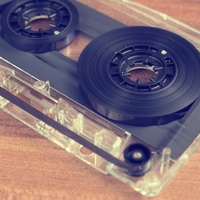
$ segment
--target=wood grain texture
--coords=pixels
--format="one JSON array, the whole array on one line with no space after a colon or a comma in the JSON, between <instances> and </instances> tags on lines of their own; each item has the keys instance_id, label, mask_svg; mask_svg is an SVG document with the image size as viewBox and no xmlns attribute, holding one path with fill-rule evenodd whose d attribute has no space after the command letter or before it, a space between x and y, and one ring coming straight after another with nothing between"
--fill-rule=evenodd
<instances>
[{"instance_id":1,"label":"wood grain texture","mask_svg":"<svg viewBox=\"0 0 200 200\"><path fill-rule=\"evenodd\" d=\"M112 177L103 175L84 163L41 136L39 134L4 112L0 109L0 200L62 200L66 199L75 200L132 200L146 200L147 198L140 195L124 184ZM200 181L200 149L194 153L190 160L164 189L160 195L150 199L161 200L193 200L200 199L200 189L199 185ZM136 0L140 3L165 13L194 27L200 30L200 17L199 19L200 4L200 0L167 0L163 1L157 0ZM86 0L81 0L86 4L92 3L92 1Z\"/></svg>"}]
</instances>

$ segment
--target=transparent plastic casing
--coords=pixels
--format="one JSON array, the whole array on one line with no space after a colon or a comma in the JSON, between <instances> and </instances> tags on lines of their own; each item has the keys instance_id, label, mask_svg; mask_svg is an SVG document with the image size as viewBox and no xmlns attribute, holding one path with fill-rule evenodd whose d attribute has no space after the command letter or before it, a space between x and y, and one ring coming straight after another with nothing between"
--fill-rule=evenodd
<instances>
[{"instance_id":1,"label":"transparent plastic casing","mask_svg":"<svg viewBox=\"0 0 200 200\"><path fill-rule=\"evenodd\" d=\"M32 128L70 153L71 153L101 172L105 174L109 174L115 177L137 191L146 196L154 196L159 194L161 190L177 172L189 158L192 154L200 145L200 135L193 141L189 147L179 158L175 160L171 158L171 149L167 147L163 148L162 152L158 151L129 133L96 114L52 88L48 80L39 80L19 68L3 58L0 58L0 86L13 95L30 105L34 108L68 129L90 143L103 150L119 160L124 161L123 152L126 147L130 144L137 143L142 143L151 149L151 168L144 176L138 177L131 176L124 170L98 155L91 149L87 149L81 144L72 139L68 135L57 130L48 124L27 112L6 99L0 96L0 107L11 115L20 120L28 126ZM200 32L182 23L163 14L145 7L132 1L110 0L105 1L101 0L96 0L95 3L98 3L100 8L106 12L105 7L116 10L116 15L120 18L119 14L126 15L127 21L123 22L128 25L146 25L160 27L174 32L182 36L187 39L200 50Z\"/></svg>"}]
</instances>

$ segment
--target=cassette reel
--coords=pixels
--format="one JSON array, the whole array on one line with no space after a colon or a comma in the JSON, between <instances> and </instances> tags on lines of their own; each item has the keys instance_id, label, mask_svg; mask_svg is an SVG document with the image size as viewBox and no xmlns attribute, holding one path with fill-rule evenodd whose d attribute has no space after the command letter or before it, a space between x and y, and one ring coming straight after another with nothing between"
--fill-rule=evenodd
<instances>
[{"instance_id":1,"label":"cassette reel","mask_svg":"<svg viewBox=\"0 0 200 200\"><path fill-rule=\"evenodd\" d=\"M0 105L2 109L31 127L39 133L101 172L105 174L110 174L144 195L149 196L156 196L169 180L171 176L175 174L199 146L200 141L198 121L199 105L199 72L200 59L198 50L200 46L197 32L182 23L180 32L176 21L170 18L168 23L157 13L154 19L155 13L137 4L125 3L121 1L103 1L99 0L95 2L110 8L115 4L114 9L127 16L127 23L122 23L76 1L50 0L41 1L29 0L9 1L1 6L2 18L0 43L4 50L0 52L1 57L0 62ZM73 44L83 36L91 41L80 54L80 58L75 60L56 51L64 46L75 51ZM43 28L34 26L35 20L47 20L48 28ZM136 19L142 19L146 24L139 26L126 26L131 22L141 23ZM87 155L83 153L82 148L87 148L91 152ZM168 30L160 29L164 22ZM177 32L172 34L174 27Z\"/></svg>"},{"instance_id":2,"label":"cassette reel","mask_svg":"<svg viewBox=\"0 0 200 200\"><path fill-rule=\"evenodd\" d=\"M157 125L167 123L183 117L185 113L190 106L200 94L199 88L199 65L200 67L199 52L191 44L179 36L161 29L148 27L135 27L117 29L108 32L93 40L84 50L81 54L78 64L78 80L82 89L88 97L95 110L112 120L116 120L122 123L126 123L134 125Z\"/></svg>"},{"instance_id":3,"label":"cassette reel","mask_svg":"<svg viewBox=\"0 0 200 200\"><path fill-rule=\"evenodd\" d=\"M44 1L35 1L26 0L22 1L14 1L6 7L2 14L2 18L1 22L2 32L4 38L8 43L17 48L24 51L31 52L35 52L39 53L56 50L61 48L65 46L70 43L73 39L75 34L76 27L78 23L78 14L77 10L74 5L67 1L63 1L59 0L51 1L48 0ZM34 22L38 21L40 20L41 27L37 27ZM46 20L48 23L45 27L41 20Z\"/></svg>"}]
</instances>

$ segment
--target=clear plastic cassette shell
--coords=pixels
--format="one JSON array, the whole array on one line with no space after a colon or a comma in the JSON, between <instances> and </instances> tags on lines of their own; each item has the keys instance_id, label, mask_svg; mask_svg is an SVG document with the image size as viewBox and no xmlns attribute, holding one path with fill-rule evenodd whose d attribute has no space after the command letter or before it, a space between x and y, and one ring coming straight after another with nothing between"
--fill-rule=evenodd
<instances>
[{"instance_id":1,"label":"clear plastic cassette shell","mask_svg":"<svg viewBox=\"0 0 200 200\"><path fill-rule=\"evenodd\" d=\"M121 168L113 164L78 142L51 126L17 106L6 98L0 97L0 107L9 114L20 120L28 126L32 128L70 153L76 156L83 161L105 174L109 174L115 177L137 191L146 196L154 196L159 194L161 190L179 170L190 157L195 150L200 146L200 134L192 141L190 145L184 153L176 159L171 159L171 149L166 146L161 152L147 144L141 140L94 113L71 99L52 88L48 80L39 80L19 68L3 58L0 58L0 84L2 88L53 120L65 127L70 131L76 134L89 143L103 150L115 158L124 161L123 153L125 148L130 144L137 143L141 143L149 147L151 151L151 168L144 176L138 177L134 177L129 175ZM122 0L96 0L91 2L91 6L98 4L99 11L109 16L110 10L114 11L112 16L119 21L123 14L123 22L127 25L142 25L163 28L176 33L180 35L191 42L196 48L200 50L200 32L164 14L148 8L132 1ZM82 41L82 49L92 39L79 35L79 42ZM70 57L70 51L73 51L73 42L72 45L59 51ZM77 52L77 56L72 58L76 60L80 52ZM190 132L190 129L184 131Z\"/></svg>"}]
</instances>

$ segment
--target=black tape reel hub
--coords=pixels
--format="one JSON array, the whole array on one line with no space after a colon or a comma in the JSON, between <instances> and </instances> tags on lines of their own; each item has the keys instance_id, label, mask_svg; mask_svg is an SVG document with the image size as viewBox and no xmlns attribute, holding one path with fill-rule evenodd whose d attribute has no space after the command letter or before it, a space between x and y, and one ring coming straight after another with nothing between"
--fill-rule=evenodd
<instances>
[{"instance_id":1,"label":"black tape reel hub","mask_svg":"<svg viewBox=\"0 0 200 200\"><path fill-rule=\"evenodd\" d=\"M181 118L199 95L200 93L200 58L198 50L191 44L183 38L171 32L157 28L147 27L125 27L108 32L93 40L84 50L80 56L78 64L78 77L81 89L88 99L95 110L107 118L124 123L135 125L154 125L163 124Z\"/></svg>"},{"instance_id":2,"label":"black tape reel hub","mask_svg":"<svg viewBox=\"0 0 200 200\"><path fill-rule=\"evenodd\" d=\"M7 42L19 49L24 51L35 52L39 53L49 51L56 50L65 46L73 40L74 36L74 32L77 27L78 23L78 13L75 7L70 2L62 0L24 0L20 1L14 1L8 5L2 14L2 18L1 22L3 35Z\"/></svg>"}]
</instances>

